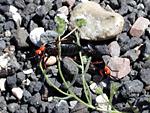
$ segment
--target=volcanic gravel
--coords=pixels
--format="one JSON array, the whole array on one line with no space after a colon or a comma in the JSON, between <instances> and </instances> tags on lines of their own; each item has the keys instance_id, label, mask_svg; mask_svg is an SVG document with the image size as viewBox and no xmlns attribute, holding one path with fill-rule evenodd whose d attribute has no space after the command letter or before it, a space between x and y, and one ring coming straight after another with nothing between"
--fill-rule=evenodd
<instances>
[{"instance_id":1,"label":"volcanic gravel","mask_svg":"<svg viewBox=\"0 0 150 113\"><path fill-rule=\"evenodd\" d=\"M54 22L54 18L56 14L58 9L63 6L69 7L69 4L66 2L61 2L64 0L0 0L0 56L2 56L5 52L12 53L10 59L8 63L8 70L2 68L0 72L0 78L6 78L5 86L5 90L2 92L0 88L0 113L99 113L98 111L92 110L80 103L73 102L75 100L59 100L58 98L50 99L56 96L64 96L48 85L40 69L38 64L40 59L35 56L35 50L38 48L33 45L29 39L29 34L34 28L38 27L42 27L46 30L56 30L56 23ZM150 20L150 0L90 0L96 2L103 6L109 5L114 10L123 16L125 20L124 28L122 33L117 35L116 38L98 43L88 42L87 43L92 43L91 47L94 48L94 53L92 54L96 60L100 57L105 61L105 63L109 60L112 53L115 57L115 53L113 53L113 49L117 47L117 55L119 55L123 58L129 58L131 65L131 72L125 77L119 80L115 80L109 77L105 77L101 81L101 75L99 75L97 69L91 64L89 71L85 76L85 80L89 83L93 81L103 88L104 92L109 96L110 86L111 82L117 83L119 88L114 96L113 101L113 105L117 110L130 113L134 113L137 107L140 113L150 113L150 61L149 57L150 53L150 27L146 29L146 31L140 38L134 37L130 35L129 31L131 27L135 22L138 17L142 16ZM72 84L76 85L70 86L73 91L78 97L85 98L83 91L82 79L79 73L79 67L71 61L76 58L66 56L62 60L62 70L64 74L65 79ZM56 63L54 65L47 67L48 76L52 83L63 90L67 90L62 81L58 73L58 68ZM12 18L12 16L9 11L10 6L15 6L22 18L22 22L20 26L26 29L19 29L18 26ZM16 87L20 87L23 92L21 101L12 93L11 89ZM51 32L47 32L41 36L45 38L52 37L53 41L58 34ZM117 46L113 45L112 44L113 48L110 53L109 49L109 44L114 41ZM82 40L81 41L86 49L87 44ZM95 98L97 95L92 92L92 98ZM135 47L139 47L140 54L135 49ZM75 5L79 3L81 0L76 0ZM74 105L70 105L71 101ZM75 37L72 34L71 37ZM49 1L48 3L45 1Z\"/></svg>"}]
</instances>

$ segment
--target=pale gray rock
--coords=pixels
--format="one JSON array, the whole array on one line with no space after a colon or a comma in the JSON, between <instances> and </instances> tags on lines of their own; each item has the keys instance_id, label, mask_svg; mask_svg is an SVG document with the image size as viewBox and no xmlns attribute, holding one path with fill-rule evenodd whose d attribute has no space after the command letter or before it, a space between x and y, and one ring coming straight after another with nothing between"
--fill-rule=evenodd
<instances>
[{"instance_id":1,"label":"pale gray rock","mask_svg":"<svg viewBox=\"0 0 150 113\"><path fill-rule=\"evenodd\" d=\"M120 79L124 77L130 73L131 69L130 64L130 60L126 58L122 58L115 56L116 57L111 57L108 63L108 67L109 67L111 71L110 74L111 76L117 79Z\"/></svg>"},{"instance_id":2,"label":"pale gray rock","mask_svg":"<svg viewBox=\"0 0 150 113\"><path fill-rule=\"evenodd\" d=\"M41 45L41 40L40 35L44 33L44 28L40 27L33 29L30 33L29 37L31 41L34 45L39 46Z\"/></svg>"},{"instance_id":3,"label":"pale gray rock","mask_svg":"<svg viewBox=\"0 0 150 113\"><path fill-rule=\"evenodd\" d=\"M5 87L6 78L1 78L0 81L0 91L5 91L6 90Z\"/></svg>"},{"instance_id":4,"label":"pale gray rock","mask_svg":"<svg viewBox=\"0 0 150 113\"><path fill-rule=\"evenodd\" d=\"M124 23L124 19L120 14L110 11L108 11L104 9L98 4L94 2L90 1L86 1L88 2L81 3L76 6L73 10L71 14L71 18L70 19L72 26L72 27L76 27L76 21L79 19L85 19L86 23L86 25L79 28L81 36L82 39L91 40L96 40L94 41L101 40L105 40L113 38L113 37L122 32L123 27Z\"/></svg>"},{"instance_id":5,"label":"pale gray rock","mask_svg":"<svg viewBox=\"0 0 150 113\"><path fill-rule=\"evenodd\" d=\"M120 54L120 47L117 41L112 41L114 42L111 42L108 46L110 54L112 57L117 56L121 55Z\"/></svg>"},{"instance_id":6,"label":"pale gray rock","mask_svg":"<svg viewBox=\"0 0 150 113\"><path fill-rule=\"evenodd\" d=\"M100 109L105 111L110 110L111 110L111 106L108 104L109 102L107 95L104 93L96 97L96 103L98 104L98 108L100 108ZM105 113L104 111L103 113Z\"/></svg>"},{"instance_id":7,"label":"pale gray rock","mask_svg":"<svg viewBox=\"0 0 150 113\"><path fill-rule=\"evenodd\" d=\"M26 29L22 27L22 28L19 27L16 32L16 36L17 44L19 47L28 47L27 39L29 35Z\"/></svg>"},{"instance_id":8,"label":"pale gray rock","mask_svg":"<svg viewBox=\"0 0 150 113\"><path fill-rule=\"evenodd\" d=\"M17 88L12 88L12 90L11 90L14 96L15 96L20 100L21 99L23 95L23 90L19 87L15 87Z\"/></svg>"}]
</instances>

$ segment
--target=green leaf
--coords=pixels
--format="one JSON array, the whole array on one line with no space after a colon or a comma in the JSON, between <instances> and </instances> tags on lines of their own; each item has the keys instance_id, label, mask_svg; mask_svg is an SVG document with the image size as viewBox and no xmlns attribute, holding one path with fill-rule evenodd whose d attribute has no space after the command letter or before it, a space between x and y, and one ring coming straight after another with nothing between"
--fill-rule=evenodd
<instances>
[{"instance_id":1,"label":"green leaf","mask_svg":"<svg viewBox=\"0 0 150 113\"><path fill-rule=\"evenodd\" d=\"M97 87L95 90L95 92L98 96L99 95L103 93L103 89L101 87Z\"/></svg>"},{"instance_id":2,"label":"green leaf","mask_svg":"<svg viewBox=\"0 0 150 113\"><path fill-rule=\"evenodd\" d=\"M58 36L62 36L66 30L67 28L67 23L65 19L66 18L64 18L61 16L57 15L56 17L55 15L55 20L56 24L57 28L56 26L56 32L60 35Z\"/></svg>"},{"instance_id":3,"label":"green leaf","mask_svg":"<svg viewBox=\"0 0 150 113\"><path fill-rule=\"evenodd\" d=\"M76 23L77 27L81 27L86 25L87 23L85 19L81 18L82 19L76 19Z\"/></svg>"}]
</instances>

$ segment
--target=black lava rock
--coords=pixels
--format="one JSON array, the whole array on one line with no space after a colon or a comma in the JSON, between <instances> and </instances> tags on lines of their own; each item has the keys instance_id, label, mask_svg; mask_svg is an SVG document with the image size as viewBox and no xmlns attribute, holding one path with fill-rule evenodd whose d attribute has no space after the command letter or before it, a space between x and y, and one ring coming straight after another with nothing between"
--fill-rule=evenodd
<instances>
[{"instance_id":1,"label":"black lava rock","mask_svg":"<svg viewBox=\"0 0 150 113\"><path fill-rule=\"evenodd\" d=\"M48 10L45 6L45 5L41 6L36 9L36 14L40 17L44 17L48 12Z\"/></svg>"},{"instance_id":2,"label":"black lava rock","mask_svg":"<svg viewBox=\"0 0 150 113\"><path fill-rule=\"evenodd\" d=\"M56 104L56 102L52 102L48 103L46 111L48 113L52 113L53 110Z\"/></svg>"},{"instance_id":3,"label":"black lava rock","mask_svg":"<svg viewBox=\"0 0 150 113\"><path fill-rule=\"evenodd\" d=\"M120 13L118 14L125 15L128 13L128 5L124 4L126 5L121 5L121 7L118 12Z\"/></svg>"},{"instance_id":4,"label":"black lava rock","mask_svg":"<svg viewBox=\"0 0 150 113\"><path fill-rule=\"evenodd\" d=\"M36 107L34 108L38 108L40 106L41 102L41 97L40 93L36 93L36 94L32 96L29 100L29 103L30 105Z\"/></svg>"},{"instance_id":5,"label":"black lava rock","mask_svg":"<svg viewBox=\"0 0 150 113\"><path fill-rule=\"evenodd\" d=\"M142 69L143 65L143 62L139 61L141 62L136 62L133 64L133 68L138 71Z\"/></svg>"},{"instance_id":6,"label":"black lava rock","mask_svg":"<svg viewBox=\"0 0 150 113\"><path fill-rule=\"evenodd\" d=\"M105 44L103 45L96 45L95 47L95 51L98 56L107 55L109 55L110 54L108 46Z\"/></svg>"},{"instance_id":7,"label":"black lava rock","mask_svg":"<svg viewBox=\"0 0 150 113\"><path fill-rule=\"evenodd\" d=\"M1 5L0 3L0 8L1 14L9 11L9 5Z\"/></svg>"},{"instance_id":8,"label":"black lava rock","mask_svg":"<svg viewBox=\"0 0 150 113\"><path fill-rule=\"evenodd\" d=\"M26 4L33 3L34 0L24 0Z\"/></svg>"},{"instance_id":9,"label":"black lava rock","mask_svg":"<svg viewBox=\"0 0 150 113\"><path fill-rule=\"evenodd\" d=\"M10 61L8 62L8 66L16 71L20 70L21 68L21 67L17 60L15 56L12 55Z\"/></svg>"},{"instance_id":10,"label":"black lava rock","mask_svg":"<svg viewBox=\"0 0 150 113\"><path fill-rule=\"evenodd\" d=\"M82 75L78 74L80 75L77 75L76 79L76 83L81 86L83 85L82 79ZM88 84L91 80L91 75L87 73L85 75L85 79Z\"/></svg>"},{"instance_id":11,"label":"black lava rock","mask_svg":"<svg viewBox=\"0 0 150 113\"><path fill-rule=\"evenodd\" d=\"M82 88L76 87L71 87L74 89L72 89L75 94L80 97L81 97L82 93Z\"/></svg>"},{"instance_id":12,"label":"black lava rock","mask_svg":"<svg viewBox=\"0 0 150 113\"><path fill-rule=\"evenodd\" d=\"M130 22L126 19L125 18L125 23L123 29L124 32L128 32L131 27L131 26Z\"/></svg>"},{"instance_id":13,"label":"black lava rock","mask_svg":"<svg viewBox=\"0 0 150 113\"><path fill-rule=\"evenodd\" d=\"M137 14L137 17L146 17L146 13L144 11L140 10L139 10Z\"/></svg>"},{"instance_id":14,"label":"black lava rock","mask_svg":"<svg viewBox=\"0 0 150 113\"><path fill-rule=\"evenodd\" d=\"M2 96L0 96L0 111L5 110L7 110L7 105L4 97Z\"/></svg>"},{"instance_id":15,"label":"black lava rock","mask_svg":"<svg viewBox=\"0 0 150 113\"><path fill-rule=\"evenodd\" d=\"M4 24L2 23L0 23L0 33L1 33L4 31L3 26L4 28Z\"/></svg>"},{"instance_id":16,"label":"black lava rock","mask_svg":"<svg viewBox=\"0 0 150 113\"><path fill-rule=\"evenodd\" d=\"M15 25L14 21L10 21L12 20L5 22L4 26L4 30L11 30L15 29Z\"/></svg>"},{"instance_id":17,"label":"black lava rock","mask_svg":"<svg viewBox=\"0 0 150 113\"><path fill-rule=\"evenodd\" d=\"M144 43L142 50L142 55L145 57L149 57L150 53L150 40L146 40Z\"/></svg>"},{"instance_id":18,"label":"black lava rock","mask_svg":"<svg viewBox=\"0 0 150 113\"><path fill-rule=\"evenodd\" d=\"M34 92L39 92L40 91L42 87L42 83L39 81L37 81L34 86Z\"/></svg>"},{"instance_id":19,"label":"black lava rock","mask_svg":"<svg viewBox=\"0 0 150 113\"><path fill-rule=\"evenodd\" d=\"M47 109L48 102L43 102L42 100L40 107L40 113L46 113L46 109Z\"/></svg>"},{"instance_id":20,"label":"black lava rock","mask_svg":"<svg viewBox=\"0 0 150 113\"><path fill-rule=\"evenodd\" d=\"M131 49L135 47L140 45L141 43L142 45L143 40L141 39L135 38L137 37L133 37L129 40L128 44L130 45L128 45L130 48Z\"/></svg>"},{"instance_id":21,"label":"black lava rock","mask_svg":"<svg viewBox=\"0 0 150 113\"><path fill-rule=\"evenodd\" d=\"M127 4L133 7L136 7L137 6L137 2L134 0L130 1L132 0L127 0Z\"/></svg>"},{"instance_id":22,"label":"black lava rock","mask_svg":"<svg viewBox=\"0 0 150 113\"><path fill-rule=\"evenodd\" d=\"M121 48L121 52L125 52L125 51L129 50L129 45L128 44L129 42L128 41L130 40L129 35L128 37L126 33L123 33L117 36L118 42Z\"/></svg>"},{"instance_id":23,"label":"black lava rock","mask_svg":"<svg viewBox=\"0 0 150 113\"><path fill-rule=\"evenodd\" d=\"M38 26L32 19L30 22L28 21L29 22L28 31L29 32L31 32L33 29L38 27Z\"/></svg>"},{"instance_id":24,"label":"black lava rock","mask_svg":"<svg viewBox=\"0 0 150 113\"><path fill-rule=\"evenodd\" d=\"M28 28L27 31L28 29L29 33L31 29L27 27L29 26L30 18L31 18L30 15L22 15L22 23L25 28Z\"/></svg>"},{"instance_id":25,"label":"black lava rock","mask_svg":"<svg viewBox=\"0 0 150 113\"><path fill-rule=\"evenodd\" d=\"M37 7L37 5L33 3L29 3L25 8L23 12L24 12L25 15L29 15L35 12L35 11Z\"/></svg>"},{"instance_id":26,"label":"black lava rock","mask_svg":"<svg viewBox=\"0 0 150 113\"><path fill-rule=\"evenodd\" d=\"M61 84L57 79L56 77L51 78L53 77L50 78L50 79L53 84L58 87L62 86L61 85Z\"/></svg>"},{"instance_id":27,"label":"black lava rock","mask_svg":"<svg viewBox=\"0 0 150 113\"><path fill-rule=\"evenodd\" d=\"M135 62L139 57L139 55L136 50L132 49L131 49L125 53L122 57L128 58L133 62Z\"/></svg>"},{"instance_id":28,"label":"black lava rock","mask_svg":"<svg viewBox=\"0 0 150 113\"><path fill-rule=\"evenodd\" d=\"M29 109L29 113L37 113L37 109L33 106L30 106Z\"/></svg>"},{"instance_id":29,"label":"black lava rock","mask_svg":"<svg viewBox=\"0 0 150 113\"><path fill-rule=\"evenodd\" d=\"M17 81L20 85L23 81L24 79L25 81L25 77L26 77L24 73L22 72L18 72L17 75Z\"/></svg>"},{"instance_id":30,"label":"black lava rock","mask_svg":"<svg viewBox=\"0 0 150 113\"><path fill-rule=\"evenodd\" d=\"M62 5L62 0L55 0L55 4L57 9L61 7Z\"/></svg>"},{"instance_id":31,"label":"black lava rock","mask_svg":"<svg viewBox=\"0 0 150 113\"><path fill-rule=\"evenodd\" d=\"M28 113L28 104L21 104L20 109L20 110L24 111L20 113Z\"/></svg>"},{"instance_id":32,"label":"black lava rock","mask_svg":"<svg viewBox=\"0 0 150 113\"><path fill-rule=\"evenodd\" d=\"M134 81L128 81L124 82L123 86L122 87L121 93L124 98L138 97L141 92L142 92L143 88L143 83L141 81L137 80L132 80Z\"/></svg>"},{"instance_id":33,"label":"black lava rock","mask_svg":"<svg viewBox=\"0 0 150 113\"><path fill-rule=\"evenodd\" d=\"M50 10L48 14L51 18L55 18L54 17L56 13L54 10Z\"/></svg>"},{"instance_id":34,"label":"black lava rock","mask_svg":"<svg viewBox=\"0 0 150 113\"><path fill-rule=\"evenodd\" d=\"M15 0L1 0L0 3L1 4L11 5L14 1Z\"/></svg>"},{"instance_id":35,"label":"black lava rock","mask_svg":"<svg viewBox=\"0 0 150 113\"><path fill-rule=\"evenodd\" d=\"M35 81L31 81L29 85L28 90L31 94L34 92L34 87L36 83Z\"/></svg>"},{"instance_id":36,"label":"black lava rock","mask_svg":"<svg viewBox=\"0 0 150 113\"><path fill-rule=\"evenodd\" d=\"M136 38L134 37L130 39L129 36L128 37L126 33L123 33L117 36L118 42L121 48L121 52L123 53L129 50L130 49L132 49L137 46L139 45L144 41L142 39Z\"/></svg>"},{"instance_id":37,"label":"black lava rock","mask_svg":"<svg viewBox=\"0 0 150 113\"><path fill-rule=\"evenodd\" d=\"M6 18L2 15L0 13L0 22L5 22Z\"/></svg>"},{"instance_id":38,"label":"black lava rock","mask_svg":"<svg viewBox=\"0 0 150 113\"><path fill-rule=\"evenodd\" d=\"M4 40L0 40L0 50L2 50L6 48L6 42Z\"/></svg>"},{"instance_id":39,"label":"black lava rock","mask_svg":"<svg viewBox=\"0 0 150 113\"><path fill-rule=\"evenodd\" d=\"M136 14L137 13L133 12L132 13L128 15L128 19L132 25L135 21L136 19Z\"/></svg>"},{"instance_id":40,"label":"black lava rock","mask_svg":"<svg viewBox=\"0 0 150 113\"><path fill-rule=\"evenodd\" d=\"M49 24L48 28L51 30L55 30L56 29L56 25L54 21L55 20L50 19L52 20L49 20Z\"/></svg>"},{"instance_id":41,"label":"black lava rock","mask_svg":"<svg viewBox=\"0 0 150 113\"><path fill-rule=\"evenodd\" d=\"M25 0L15 0L14 3L15 6L21 9L24 9L26 5L24 1Z\"/></svg>"},{"instance_id":42,"label":"black lava rock","mask_svg":"<svg viewBox=\"0 0 150 113\"><path fill-rule=\"evenodd\" d=\"M67 101L63 100L62 100L56 105L55 109L55 113L69 113L69 107Z\"/></svg>"},{"instance_id":43,"label":"black lava rock","mask_svg":"<svg viewBox=\"0 0 150 113\"><path fill-rule=\"evenodd\" d=\"M146 60L143 64L142 67L145 69L150 68L150 60Z\"/></svg>"},{"instance_id":44,"label":"black lava rock","mask_svg":"<svg viewBox=\"0 0 150 113\"><path fill-rule=\"evenodd\" d=\"M131 70L129 74L129 75L131 79L132 80L133 80L137 77L138 73L139 72L135 70Z\"/></svg>"},{"instance_id":45,"label":"black lava rock","mask_svg":"<svg viewBox=\"0 0 150 113\"><path fill-rule=\"evenodd\" d=\"M8 76L6 80L7 87L12 88L16 86L16 84L17 80L16 75L11 75L13 76Z\"/></svg>"},{"instance_id":46,"label":"black lava rock","mask_svg":"<svg viewBox=\"0 0 150 113\"><path fill-rule=\"evenodd\" d=\"M31 95L29 91L25 90L23 91L23 95L22 99L24 102L28 102L32 95Z\"/></svg>"},{"instance_id":47,"label":"black lava rock","mask_svg":"<svg viewBox=\"0 0 150 113\"><path fill-rule=\"evenodd\" d=\"M140 77L143 82L147 85L150 85L150 69L148 68L146 69L142 69L140 72Z\"/></svg>"},{"instance_id":48,"label":"black lava rock","mask_svg":"<svg viewBox=\"0 0 150 113\"><path fill-rule=\"evenodd\" d=\"M11 113L13 113L18 109L19 109L20 106L16 103L10 103L9 105L8 103L7 109L8 107L8 111Z\"/></svg>"},{"instance_id":49,"label":"black lava rock","mask_svg":"<svg viewBox=\"0 0 150 113\"><path fill-rule=\"evenodd\" d=\"M119 5L118 0L111 0L110 2L110 6L114 9L120 8L119 7Z\"/></svg>"},{"instance_id":50,"label":"black lava rock","mask_svg":"<svg viewBox=\"0 0 150 113\"><path fill-rule=\"evenodd\" d=\"M150 95L143 95L139 97L137 102L136 103L137 106L140 106L150 104L149 97L150 99Z\"/></svg>"},{"instance_id":51,"label":"black lava rock","mask_svg":"<svg viewBox=\"0 0 150 113\"><path fill-rule=\"evenodd\" d=\"M35 0L33 1L36 5L40 5L41 1L42 0Z\"/></svg>"},{"instance_id":52,"label":"black lava rock","mask_svg":"<svg viewBox=\"0 0 150 113\"><path fill-rule=\"evenodd\" d=\"M143 2L146 8L145 8L148 14L150 14L150 1L148 0L143 0Z\"/></svg>"},{"instance_id":53,"label":"black lava rock","mask_svg":"<svg viewBox=\"0 0 150 113\"><path fill-rule=\"evenodd\" d=\"M65 76L70 78L71 76L68 75L76 76L78 74L79 70L77 66L73 61L71 58L67 57L65 57L65 59L64 57L62 61L64 70L67 75L68 76Z\"/></svg>"},{"instance_id":54,"label":"black lava rock","mask_svg":"<svg viewBox=\"0 0 150 113\"><path fill-rule=\"evenodd\" d=\"M89 113L88 108L84 105L80 103L77 103L77 104L74 109L71 110L71 112L76 112L77 111L79 113Z\"/></svg>"}]
</instances>

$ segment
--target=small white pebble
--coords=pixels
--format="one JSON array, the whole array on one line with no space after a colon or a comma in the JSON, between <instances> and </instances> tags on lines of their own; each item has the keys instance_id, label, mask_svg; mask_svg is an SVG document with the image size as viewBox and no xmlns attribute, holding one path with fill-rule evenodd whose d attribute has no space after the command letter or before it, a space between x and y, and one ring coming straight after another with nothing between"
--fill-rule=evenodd
<instances>
[{"instance_id":1,"label":"small white pebble","mask_svg":"<svg viewBox=\"0 0 150 113\"><path fill-rule=\"evenodd\" d=\"M66 17L69 13L69 10L67 6L63 6L61 7L57 10L57 11L61 13L66 15Z\"/></svg>"},{"instance_id":2,"label":"small white pebble","mask_svg":"<svg viewBox=\"0 0 150 113\"><path fill-rule=\"evenodd\" d=\"M15 6L11 5L10 4L9 12L14 13L16 13L18 10Z\"/></svg>"},{"instance_id":3,"label":"small white pebble","mask_svg":"<svg viewBox=\"0 0 150 113\"><path fill-rule=\"evenodd\" d=\"M96 90L97 86L98 87L96 83L95 82L90 85L90 88L95 94Z\"/></svg>"},{"instance_id":4,"label":"small white pebble","mask_svg":"<svg viewBox=\"0 0 150 113\"><path fill-rule=\"evenodd\" d=\"M41 41L40 38L41 40L40 35L44 33L44 28L43 27L39 27L34 29L30 32L30 33L29 37L31 41L34 45L39 46L41 45Z\"/></svg>"},{"instance_id":5,"label":"small white pebble","mask_svg":"<svg viewBox=\"0 0 150 113\"><path fill-rule=\"evenodd\" d=\"M13 20L19 25L21 25L22 19L21 15L17 12L15 13L13 13L12 16Z\"/></svg>"},{"instance_id":6,"label":"small white pebble","mask_svg":"<svg viewBox=\"0 0 150 113\"><path fill-rule=\"evenodd\" d=\"M48 97L48 102L51 102L53 99L52 95L51 97Z\"/></svg>"},{"instance_id":7,"label":"small white pebble","mask_svg":"<svg viewBox=\"0 0 150 113\"><path fill-rule=\"evenodd\" d=\"M6 78L1 78L0 81L0 91L5 91L6 90L5 87Z\"/></svg>"},{"instance_id":8,"label":"small white pebble","mask_svg":"<svg viewBox=\"0 0 150 113\"><path fill-rule=\"evenodd\" d=\"M54 65L57 61L56 57L54 56L50 56L49 58L45 57L44 60L46 63L46 65L50 66L48 65Z\"/></svg>"},{"instance_id":9,"label":"small white pebble","mask_svg":"<svg viewBox=\"0 0 150 113\"><path fill-rule=\"evenodd\" d=\"M146 7L143 6L145 5L141 3L137 5L137 9L142 10Z\"/></svg>"},{"instance_id":10,"label":"small white pebble","mask_svg":"<svg viewBox=\"0 0 150 113\"><path fill-rule=\"evenodd\" d=\"M69 102L70 103L70 107L68 108L73 109L75 109L73 108L77 105L78 101L74 100Z\"/></svg>"},{"instance_id":11,"label":"small white pebble","mask_svg":"<svg viewBox=\"0 0 150 113\"><path fill-rule=\"evenodd\" d=\"M7 68L8 61L11 59L9 58L7 53L6 53L1 56L0 57L0 67L5 68Z\"/></svg>"},{"instance_id":12,"label":"small white pebble","mask_svg":"<svg viewBox=\"0 0 150 113\"><path fill-rule=\"evenodd\" d=\"M11 34L10 30L6 30L5 32L5 36L8 37L12 36L11 35Z\"/></svg>"},{"instance_id":13,"label":"small white pebble","mask_svg":"<svg viewBox=\"0 0 150 113\"><path fill-rule=\"evenodd\" d=\"M28 86L30 85L31 81L29 79L25 79L27 80L22 81L22 84Z\"/></svg>"},{"instance_id":14,"label":"small white pebble","mask_svg":"<svg viewBox=\"0 0 150 113\"><path fill-rule=\"evenodd\" d=\"M23 95L23 90L19 87L15 87L17 88L12 88L12 92L14 96L15 96L20 100L21 99Z\"/></svg>"},{"instance_id":15,"label":"small white pebble","mask_svg":"<svg viewBox=\"0 0 150 113\"><path fill-rule=\"evenodd\" d=\"M27 70L23 70L23 73L28 75L29 74L33 73L33 69L29 69Z\"/></svg>"},{"instance_id":16,"label":"small white pebble","mask_svg":"<svg viewBox=\"0 0 150 113\"><path fill-rule=\"evenodd\" d=\"M102 81L100 84L104 87L107 87L107 84L106 83Z\"/></svg>"},{"instance_id":17,"label":"small white pebble","mask_svg":"<svg viewBox=\"0 0 150 113\"><path fill-rule=\"evenodd\" d=\"M105 111L110 110L111 110L111 106L107 104L109 104L109 101L107 95L104 93L96 97L96 103L97 103L99 108L103 110L107 110ZM108 107L109 107L109 108L108 109Z\"/></svg>"}]
</instances>

